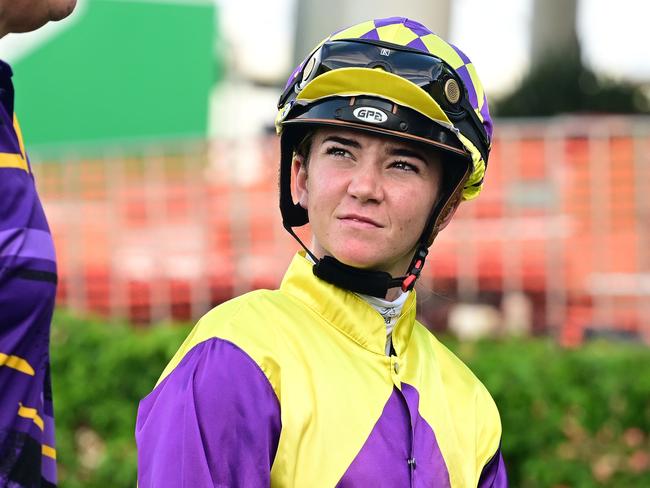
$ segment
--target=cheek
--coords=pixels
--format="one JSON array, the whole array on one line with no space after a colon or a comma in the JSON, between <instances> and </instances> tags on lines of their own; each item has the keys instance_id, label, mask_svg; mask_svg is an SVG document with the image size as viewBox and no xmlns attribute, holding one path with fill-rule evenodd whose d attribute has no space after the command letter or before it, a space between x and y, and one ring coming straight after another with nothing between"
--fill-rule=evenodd
<instances>
[{"instance_id":1,"label":"cheek","mask_svg":"<svg viewBox=\"0 0 650 488\"><path fill-rule=\"evenodd\" d=\"M397 206L399 214L397 218L398 226L397 224L398 231L406 236L415 235L419 236L422 231L433 206L433 198L414 198L410 193L402 198Z\"/></svg>"},{"instance_id":2,"label":"cheek","mask_svg":"<svg viewBox=\"0 0 650 488\"><path fill-rule=\"evenodd\" d=\"M321 186L314 188L309 188L308 194L306 198L306 208L309 216L309 220L314 231L322 232L330 213L329 206L329 200L325 189Z\"/></svg>"},{"instance_id":3,"label":"cheek","mask_svg":"<svg viewBox=\"0 0 650 488\"><path fill-rule=\"evenodd\" d=\"M306 208L308 209L310 213L318 209L320 200L321 200L318 188L312 188L308 184L307 191L304 195L304 200Z\"/></svg>"},{"instance_id":4,"label":"cheek","mask_svg":"<svg viewBox=\"0 0 650 488\"><path fill-rule=\"evenodd\" d=\"M316 175L318 179L311 181L318 181L317 185L308 184L308 208L313 212L322 212L333 209L337 205L338 201L337 198L340 193L335 179L325 174Z\"/></svg>"}]
</instances>

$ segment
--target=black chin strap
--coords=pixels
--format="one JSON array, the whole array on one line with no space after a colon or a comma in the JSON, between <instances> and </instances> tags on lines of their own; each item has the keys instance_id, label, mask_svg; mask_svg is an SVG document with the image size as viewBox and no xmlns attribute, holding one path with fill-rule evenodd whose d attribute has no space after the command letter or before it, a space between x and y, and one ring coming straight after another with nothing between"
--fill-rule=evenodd
<instances>
[{"instance_id":1,"label":"black chin strap","mask_svg":"<svg viewBox=\"0 0 650 488\"><path fill-rule=\"evenodd\" d=\"M394 279L388 272L366 270L353 267L343 263L330 256L325 256L317 262L313 268L313 274L325 281L345 289L355 292L380 298L384 298L389 288L401 286L401 279Z\"/></svg>"},{"instance_id":2,"label":"black chin strap","mask_svg":"<svg viewBox=\"0 0 650 488\"><path fill-rule=\"evenodd\" d=\"M313 272L315 276L331 284L353 292L381 298L385 298L389 289L399 287L405 292L412 289L423 267L428 252L428 248L425 243L419 243L406 275L394 279L388 272L361 269L344 264L333 257L327 255L320 259L315 256L296 234L290 225L285 223L284 227L299 243L315 263L313 267Z\"/></svg>"}]
</instances>

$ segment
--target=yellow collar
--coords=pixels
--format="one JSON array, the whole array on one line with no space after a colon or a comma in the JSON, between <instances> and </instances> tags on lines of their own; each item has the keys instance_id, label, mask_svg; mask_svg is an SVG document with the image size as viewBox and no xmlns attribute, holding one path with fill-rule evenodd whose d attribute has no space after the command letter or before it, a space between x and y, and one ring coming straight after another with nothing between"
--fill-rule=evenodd
<instances>
[{"instance_id":1,"label":"yellow collar","mask_svg":"<svg viewBox=\"0 0 650 488\"><path fill-rule=\"evenodd\" d=\"M386 336L385 322L379 313L360 297L353 293L325 282L314 275L312 269L313 265L305 256L304 251L300 251L294 257L281 283L280 290L298 299L322 317L330 324L358 344L372 352L385 356ZM408 344L415 321L416 311L416 298L414 290L407 299L393 332L393 345L399 357Z\"/></svg>"}]
</instances>

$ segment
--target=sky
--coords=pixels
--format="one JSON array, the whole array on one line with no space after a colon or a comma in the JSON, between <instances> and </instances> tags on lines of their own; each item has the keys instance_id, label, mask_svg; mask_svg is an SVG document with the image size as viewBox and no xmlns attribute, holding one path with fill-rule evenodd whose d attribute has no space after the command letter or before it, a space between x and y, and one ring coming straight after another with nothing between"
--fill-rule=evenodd
<instances>
[{"instance_id":1,"label":"sky","mask_svg":"<svg viewBox=\"0 0 650 488\"><path fill-rule=\"evenodd\" d=\"M453 6L449 41L459 45L469 55L476 67L488 92L501 94L511 89L524 74L529 64L529 44L528 33L532 20L532 0L451 0ZM577 27L585 61L589 66L612 78L650 83L650 58L646 53L650 44L650 0L579 0ZM273 76L284 76L293 69L289 64L291 57L284 55L291 49L292 15L296 0L250 0L246 2L239 0L215 0L222 8L224 29L233 44L239 45L246 54L238 56L254 66L247 68L258 71L265 70ZM247 34L252 30L265 40L264 46ZM257 15L249 14L253 8Z\"/></svg>"},{"instance_id":2,"label":"sky","mask_svg":"<svg viewBox=\"0 0 650 488\"><path fill-rule=\"evenodd\" d=\"M532 20L532 0L453 0L454 8L450 33L451 41L461 46L473 61L488 91L497 92L507 91L522 77L529 65L529 43L528 34ZM650 58L648 54L650 43L650 0L578 0L577 30L581 45L584 62L599 73L618 80L624 79L641 82L650 82Z\"/></svg>"},{"instance_id":3,"label":"sky","mask_svg":"<svg viewBox=\"0 0 650 488\"><path fill-rule=\"evenodd\" d=\"M529 46L528 33L532 18L532 0L451 0L453 6L449 40L458 45L469 55L477 69L488 93L501 94L511 89L524 74L529 64ZM278 82L292 70L292 55L293 13L297 0L111 0L125 2L131 1L187 4L215 2L221 13L220 26L229 45L236 47L237 53L233 56L241 73L253 73L259 78ZM650 57L646 52L650 43L650 0L579 0L578 29L585 61L597 71L613 78L650 83ZM12 61L73 24L82 15L90 0L79 0L77 10L70 19L59 23L53 23L35 33L6 36L0 42L0 58ZM253 30L257 36L249 35Z\"/></svg>"}]
</instances>

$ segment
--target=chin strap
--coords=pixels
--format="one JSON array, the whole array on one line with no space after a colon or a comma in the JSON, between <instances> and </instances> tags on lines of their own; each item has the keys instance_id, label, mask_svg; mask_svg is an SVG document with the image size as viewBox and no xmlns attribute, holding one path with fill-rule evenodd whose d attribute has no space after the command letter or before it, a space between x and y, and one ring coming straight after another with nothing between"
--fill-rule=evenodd
<instances>
[{"instance_id":1,"label":"chin strap","mask_svg":"<svg viewBox=\"0 0 650 488\"><path fill-rule=\"evenodd\" d=\"M353 267L345 264L330 256L327 255L322 258L314 265L313 270L314 275L329 283L354 292L381 298L385 298L387 291L391 288L401 286L402 281L400 278L394 279L388 272L368 270Z\"/></svg>"},{"instance_id":2,"label":"chin strap","mask_svg":"<svg viewBox=\"0 0 650 488\"><path fill-rule=\"evenodd\" d=\"M361 269L343 263L331 256L327 255L320 259L315 256L296 234L290 226L285 224L285 228L303 248L315 263L313 267L314 275L331 284L350 291L384 299L389 289L399 287L404 292L412 290L422 270L428 251L426 244L420 242L405 276L394 278L387 272Z\"/></svg>"},{"instance_id":3,"label":"chin strap","mask_svg":"<svg viewBox=\"0 0 650 488\"><path fill-rule=\"evenodd\" d=\"M425 260L428 254L428 246L420 241L409 267L408 273L403 279L400 285L403 292L405 292L413 289L415 283L423 268Z\"/></svg>"},{"instance_id":4,"label":"chin strap","mask_svg":"<svg viewBox=\"0 0 650 488\"><path fill-rule=\"evenodd\" d=\"M359 269L345 264L330 256L325 256L316 262L312 270L316 276L332 284L351 291L384 299L389 289L399 287L404 292L412 290L423 267L428 251L426 247L420 244L417 249L407 274L394 279L388 272Z\"/></svg>"}]
</instances>

